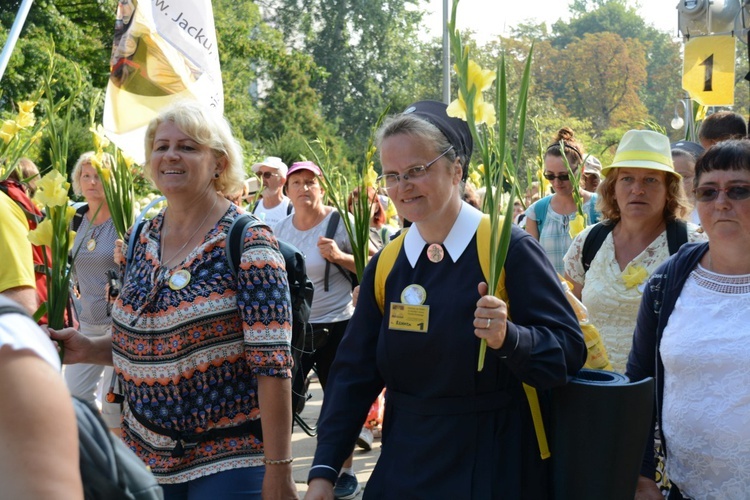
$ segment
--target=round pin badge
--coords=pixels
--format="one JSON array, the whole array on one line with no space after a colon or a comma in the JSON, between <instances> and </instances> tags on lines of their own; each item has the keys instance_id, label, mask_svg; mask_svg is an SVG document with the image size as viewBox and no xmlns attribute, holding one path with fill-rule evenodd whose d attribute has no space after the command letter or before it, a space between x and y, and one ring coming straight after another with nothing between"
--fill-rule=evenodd
<instances>
[{"instance_id":1,"label":"round pin badge","mask_svg":"<svg viewBox=\"0 0 750 500\"><path fill-rule=\"evenodd\" d=\"M91 252L95 250L96 246L96 240L92 238L87 241L86 246L87 250Z\"/></svg>"},{"instance_id":2,"label":"round pin badge","mask_svg":"<svg viewBox=\"0 0 750 500\"><path fill-rule=\"evenodd\" d=\"M413 305L420 305L424 303L426 299L426 291L421 285L416 284L409 285L402 291L401 298L402 303Z\"/></svg>"},{"instance_id":3,"label":"round pin badge","mask_svg":"<svg viewBox=\"0 0 750 500\"><path fill-rule=\"evenodd\" d=\"M190 282L191 276L190 272L184 269L173 273L169 279L169 285L170 289L177 291L185 287Z\"/></svg>"},{"instance_id":4,"label":"round pin badge","mask_svg":"<svg viewBox=\"0 0 750 500\"><path fill-rule=\"evenodd\" d=\"M443 260L444 256L444 251L441 245L436 243L432 243L434 244L429 245L427 251L427 256L430 261L434 263L437 263Z\"/></svg>"}]
</instances>

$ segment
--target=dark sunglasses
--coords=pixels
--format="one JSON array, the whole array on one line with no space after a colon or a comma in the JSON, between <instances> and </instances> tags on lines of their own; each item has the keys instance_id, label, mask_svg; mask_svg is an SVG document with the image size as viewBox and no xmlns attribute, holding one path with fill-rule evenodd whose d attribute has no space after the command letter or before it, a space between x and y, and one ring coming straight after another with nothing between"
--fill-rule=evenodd
<instances>
[{"instance_id":1,"label":"dark sunglasses","mask_svg":"<svg viewBox=\"0 0 750 500\"><path fill-rule=\"evenodd\" d=\"M702 186L694 189L695 199L700 202L707 202L716 200L720 192L726 193L726 197L731 200L736 201L744 200L750 198L750 185L734 185L724 188L719 188L711 186Z\"/></svg>"},{"instance_id":2,"label":"dark sunglasses","mask_svg":"<svg viewBox=\"0 0 750 500\"><path fill-rule=\"evenodd\" d=\"M562 182L569 181L570 178L568 174L564 174L556 175L552 173L545 173L544 172L543 177L549 181L553 181L556 179L560 180Z\"/></svg>"},{"instance_id":3,"label":"dark sunglasses","mask_svg":"<svg viewBox=\"0 0 750 500\"><path fill-rule=\"evenodd\" d=\"M257 175L265 179L269 179L272 177L273 177L280 175L278 173L268 172L264 172L260 173L260 171Z\"/></svg>"}]
</instances>

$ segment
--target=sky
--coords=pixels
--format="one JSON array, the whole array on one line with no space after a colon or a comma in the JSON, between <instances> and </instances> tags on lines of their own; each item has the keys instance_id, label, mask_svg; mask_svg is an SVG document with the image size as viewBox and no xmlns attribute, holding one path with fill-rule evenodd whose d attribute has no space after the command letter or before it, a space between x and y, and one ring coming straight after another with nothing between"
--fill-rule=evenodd
<instances>
[{"instance_id":1,"label":"sky","mask_svg":"<svg viewBox=\"0 0 750 500\"><path fill-rule=\"evenodd\" d=\"M509 32L515 25L531 20L536 23L543 21L550 25L561 18L569 20L568 6L571 2L567 0L460 0L457 13L459 29L470 28L477 33L476 39L481 44L496 35ZM641 0L637 11L645 21L660 30L676 36L677 28L677 0ZM425 10L430 13L425 20L432 36L442 37L443 0L428 0L425 4ZM448 0L449 15L453 0ZM635 5L635 0L630 1Z\"/></svg>"}]
</instances>

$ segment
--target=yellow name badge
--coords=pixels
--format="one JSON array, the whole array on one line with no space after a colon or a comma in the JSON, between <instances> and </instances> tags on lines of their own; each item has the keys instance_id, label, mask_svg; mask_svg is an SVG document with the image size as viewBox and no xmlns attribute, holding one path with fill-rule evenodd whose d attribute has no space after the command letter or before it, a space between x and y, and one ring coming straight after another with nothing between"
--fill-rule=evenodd
<instances>
[{"instance_id":1,"label":"yellow name badge","mask_svg":"<svg viewBox=\"0 0 750 500\"><path fill-rule=\"evenodd\" d=\"M429 313L429 306L423 305L414 305L399 303L390 303L389 328L393 330L398 330L424 333L428 331Z\"/></svg>"}]
</instances>

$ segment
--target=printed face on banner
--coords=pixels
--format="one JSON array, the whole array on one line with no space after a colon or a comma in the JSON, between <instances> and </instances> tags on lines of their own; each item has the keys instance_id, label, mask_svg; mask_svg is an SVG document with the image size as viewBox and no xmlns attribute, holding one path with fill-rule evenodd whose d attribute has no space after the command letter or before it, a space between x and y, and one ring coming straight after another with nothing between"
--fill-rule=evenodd
<instances>
[{"instance_id":1,"label":"printed face on banner","mask_svg":"<svg viewBox=\"0 0 750 500\"><path fill-rule=\"evenodd\" d=\"M212 9L210 0L120 0L118 4L112 54L110 63L112 68L105 103L104 124L108 137L137 161L143 160L143 136L147 125L161 109L178 100L197 100L223 114L223 89Z\"/></svg>"}]
</instances>

